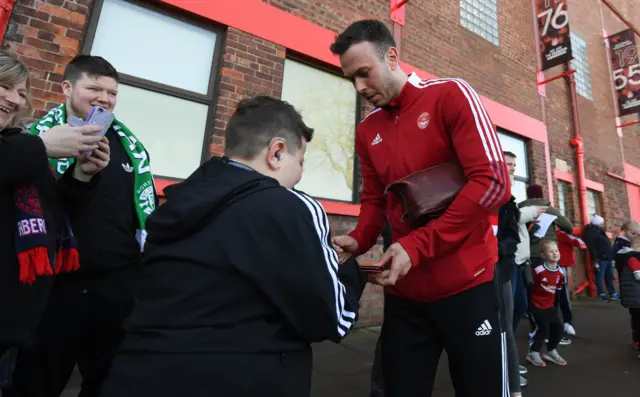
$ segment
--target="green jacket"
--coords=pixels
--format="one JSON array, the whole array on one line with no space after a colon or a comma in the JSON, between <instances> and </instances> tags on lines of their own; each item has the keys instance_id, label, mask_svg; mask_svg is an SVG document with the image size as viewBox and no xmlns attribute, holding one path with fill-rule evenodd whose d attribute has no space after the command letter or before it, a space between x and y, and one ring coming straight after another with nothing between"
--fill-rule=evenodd
<instances>
[{"instance_id":1,"label":"green jacket","mask_svg":"<svg viewBox=\"0 0 640 397\"><path fill-rule=\"evenodd\" d=\"M529 199L517 204L521 208L531 206L548 206L546 213L557 217L547 231L545 235L545 239L556 241L556 227L565 232L571 234L573 233L573 224L555 208L551 206L549 201L540 199ZM541 257L539 247L541 239L530 233L530 242L531 250L530 257Z\"/></svg>"}]
</instances>

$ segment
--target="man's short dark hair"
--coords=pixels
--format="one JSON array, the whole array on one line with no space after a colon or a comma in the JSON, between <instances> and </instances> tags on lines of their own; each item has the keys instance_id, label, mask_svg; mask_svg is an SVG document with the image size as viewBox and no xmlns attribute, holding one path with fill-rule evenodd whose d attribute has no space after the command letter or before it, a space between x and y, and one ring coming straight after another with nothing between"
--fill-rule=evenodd
<instances>
[{"instance_id":1,"label":"man's short dark hair","mask_svg":"<svg viewBox=\"0 0 640 397\"><path fill-rule=\"evenodd\" d=\"M506 157L517 158L517 157L513 152L507 151L503 151L503 155Z\"/></svg>"},{"instance_id":2,"label":"man's short dark hair","mask_svg":"<svg viewBox=\"0 0 640 397\"><path fill-rule=\"evenodd\" d=\"M227 124L225 155L229 157L234 156L249 160L255 158L257 154L269 145L272 139L277 137L282 138L286 141L290 153L295 153L302 145L302 138L309 143L312 139L314 130L305 124L299 112L291 105L285 101L267 96L257 96L253 98L242 99L238 105L235 112Z\"/></svg>"},{"instance_id":3,"label":"man's short dark hair","mask_svg":"<svg viewBox=\"0 0 640 397\"><path fill-rule=\"evenodd\" d=\"M67 80L74 84L85 74L89 77L93 78L106 77L110 77L119 82L119 76L117 70L106 60L100 56L84 55L79 55L69 62L66 68L63 76L63 80Z\"/></svg>"},{"instance_id":4,"label":"man's short dark hair","mask_svg":"<svg viewBox=\"0 0 640 397\"><path fill-rule=\"evenodd\" d=\"M362 20L352 24L335 39L334 43L330 46L330 50L337 55L341 55L347 52L351 46L363 42L370 42L376 49L381 60L384 60L385 55L391 47L396 47L396 43L392 34L385 24L376 20Z\"/></svg>"}]
</instances>

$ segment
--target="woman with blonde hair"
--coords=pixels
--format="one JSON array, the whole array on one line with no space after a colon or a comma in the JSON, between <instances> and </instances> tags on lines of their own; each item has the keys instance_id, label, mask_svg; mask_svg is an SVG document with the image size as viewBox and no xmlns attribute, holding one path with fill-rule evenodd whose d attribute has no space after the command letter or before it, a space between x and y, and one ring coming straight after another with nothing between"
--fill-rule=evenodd
<instances>
[{"instance_id":1,"label":"woman with blonde hair","mask_svg":"<svg viewBox=\"0 0 640 397\"><path fill-rule=\"evenodd\" d=\"M67 125L52 128L39 136L22 133L22 119L30 110L30 80L28 67L10 55L0 52L0 390L11 385L18 350L29 346L47 300L54 274L75 269L78 262L73 236L68 227L65 213L86 200L97 180L94 176L109 163L109 147L103 138L90 135L100 130L100 126L71 127ZM56 180L47 158L60 158L79 157L78 165ZM91 156L81 156L86 151L93 151Z\"/></svg>"}]
</instances>

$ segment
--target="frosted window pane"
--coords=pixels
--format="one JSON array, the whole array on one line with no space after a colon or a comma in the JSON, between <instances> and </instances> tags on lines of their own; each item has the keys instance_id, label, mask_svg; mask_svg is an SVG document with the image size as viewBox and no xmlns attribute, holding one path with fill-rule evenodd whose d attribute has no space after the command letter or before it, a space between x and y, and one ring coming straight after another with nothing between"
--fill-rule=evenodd
<instances>
[{"instance_id":1,"label":"frosted window pane","mask_svg":"<svg viewBox=\"0 0 640 397\"><path fill-rule=\"evenodd\" d=\"M461 25L492 43L499 46L499 40L497 28L498 22L496 0L489 0L485 1L475 0L460 0L460 13Z\"/></svg>"},{"instance_id":2,"label":"frosted window pane","mask_svg":"<svg viewBox=\"0 0 640 397\"><path fill-rule=\"evenodd\" d=\"M120 84L119 88L118 101L115 111L117 118L128 126L143 144L150 154L153 175L180 178L187 178L201 163L202 150L208 106L198 103L126 85Z\"/></svg>"},{"instance_id":3,"label":"frosted window pane","mask_svg":"<svg viewBox=\"0 0 640 397\"><path fill-rule=\"evenodd\" d=\"M307 145L302 181L295 187L311 195L317 197L351 202L353 198L354 167L354 143L356 107L356 94L351 83L346 79L288 59L285 61L282 99L292 104L302 115L306 124L315 129L313 140Z\"/></svg>"},{"instance_id":4,"label":"frosted window pane","mask_svg":"<svg viewBox=\"0 0 640 397\"><path fill-rule=\"evenodd\" d=\"M119 0L105 0L102 9L91 51L91 55L99 55L108 60L119 72L206 95L208 91L216 39L215 33L141 7Z\"/></svg>"}]
</instances>

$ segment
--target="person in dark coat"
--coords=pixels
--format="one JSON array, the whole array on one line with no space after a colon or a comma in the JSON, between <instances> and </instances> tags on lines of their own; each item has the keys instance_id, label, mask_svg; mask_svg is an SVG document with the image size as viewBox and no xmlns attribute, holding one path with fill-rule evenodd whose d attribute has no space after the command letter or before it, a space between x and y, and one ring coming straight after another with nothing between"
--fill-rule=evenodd
<instances>
[{"instance_id":1,"label":"person in dark coat","mask_svg":"<svg viewBox=\"0 0 640 397\"><path fill-rule=\"evenodd\" d=\"M338 342L349 333L357 321L358 303L367 280L355 258L339 265L337 252L331 244L328 218L320 203L293 187L300 181L307 142L311 141L313 132L290 104L271 97L258 96L242 100L227 125L225 156L213 158L203 164L184 181L165 189L166 202L149 216L141 284L132 313L125 324L126 334L101 392L100 397L199 397L209 395L229 397L304 397L310 394L312 367L312 343L327 340Z\"/></svg>"},{"instance_id":2,"label":"person in dark coat","mask_svg":"<svg viewBox=\"0 0 640 397\"><path fill-rule=\"evenodd\" d=\"M630 244L620 249L616 254L616 263L618 267L619 275L620 293L622 306L628 309L630 314L633 344L636 349L640 349L640 223L634 221L630 221L626 223L624 228L626 237Z\"/></svg>"},{"instance_id":3,"label":"person in dark coat","mask_svg":"<svg viewBox=\"0 0 640 397\"><path fill-rule=\"evenodd\" d=\"M0 170L0 281L0 390L11 386L19 350L28 348L32 344L35 331L48 298L54 275L75 270L78 262L73 235L68 226L66 214L89 199L92 188L99 180L93 176L109 162L108 146L103 138L88 135L100 130L100 126L71 127L67 125L60 126L40 136L27 135L19 125L20 117L29 110L30 85L28 69L24 64L7 54L0 54ZM48 161L49 157L73 157L87 151L94 151L90 157L82 157L77 166L63 178L56 180Z\"/></svg>"},{"instance_id":4,"label":"person in dark coat","mask_svg":"<svg viewBox=\"0 0 640 397\"><path fill-rule=\"evenodd\" d=\"M615 300L619 300L619 295L617 294L613 280L613 271L615 256L611 242L604 229L605 221L601 216L594 214L589 225L586 226L583 233L585 242L589 251L593 265L596 271L596 285L598 294L601 300L606 301L610 299Z\"/></svg>"}]
</instances>

